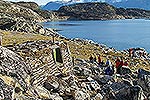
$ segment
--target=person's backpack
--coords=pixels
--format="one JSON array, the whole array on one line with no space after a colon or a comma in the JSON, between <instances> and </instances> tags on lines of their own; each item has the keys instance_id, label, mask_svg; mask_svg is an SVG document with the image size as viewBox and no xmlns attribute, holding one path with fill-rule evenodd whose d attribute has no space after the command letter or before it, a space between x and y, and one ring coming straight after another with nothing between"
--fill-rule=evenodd
<instances>
[{"instance_id":1,"label":"person's backpack","mask_svg":"<svg viewBox=\"0 0 150 100\"><path fill-rule=\"evenodd\" d=\"M112 75L113 74L113 70L110 66L106 68L105 73L107 75Z\"/></svg>"}]
</instances>

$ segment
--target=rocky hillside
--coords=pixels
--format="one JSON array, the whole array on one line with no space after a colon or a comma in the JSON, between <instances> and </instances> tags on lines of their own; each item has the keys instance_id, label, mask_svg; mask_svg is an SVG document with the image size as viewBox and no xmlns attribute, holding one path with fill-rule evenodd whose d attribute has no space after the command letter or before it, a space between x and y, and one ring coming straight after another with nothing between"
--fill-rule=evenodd
<instances>
[{"instance_id":1,"label":"rocky hillside","mask_svg":"<svg viewBox=\"0 0 150 100\"><path fill-rule=\"evenodd\" d=\"M22 6L20 6L16 4L10 2L4 1L1 0L0 3L0 18L6 18L4 17L15 18L20 18L21 17L27 20L35 21L40 22L44 20L44 18L40 16L35 12L32 10L28 8L26 8Z\"/></svg>"},{"instance_id":2,"label":"rocky hillside","mask_svg":"<svg viewBox=\"0 0 150 100\"><path fill-rule=\"evenodd\" d=\"M61 7L58 11L60 14L60 16L69 16L69 19L73 19L77 20L75 19L84 20L103 20L120 19L137 18L150 18L150 11L143 10L139 9L128 9L120 8L116 8L113 6L106 3L83 3L79 4L75 4L67 6L65 6Z\"/></svg>"},{"instance_id":3,"label":"rocky hillside","mask_svg":"<svg viewBox=\"0 0 150 100\"><path fill-rule=\"evenodd\" d=\"M33 10L40 9L39 5L37 3L33 2L25 2L21 1L23 2L12 2L15 4L22 6L26 8L32 9Z\"/></svg>"},{"instance_id":4,"label":"rocky hillside","mask_svg":"<svg viewBox=\"0 0 150 100\"><path fill-rule=\"evenodd\" d=\"M5 1L1 0L0 3L0 29L5 30L21 32L32 33L44 34L51 33L48 29L44 29L44 27L37 22L47 21L45 20L50 19L48 20L56 19L60 19L56 17L58 15L52 12L40 10L38 5L36 3L30 2L19 2L17 3Z\"/></svg>"},{"instance_id":5,"label":"rocky hillside","mask_svg":"<svg viewBox=\"0 0 150 100\"><path fill-rule=\"evenodd\" d=\"M37 3L33 2L12 2L15 4L23 7L28 8L35 12L36 13L40 16L44 18L44 19L49 21L50 20L58 20L62 18L59 18L57 12L53 11L43 10L45 9L40 9L40 7Z\"/></svg>"}]
</instances>

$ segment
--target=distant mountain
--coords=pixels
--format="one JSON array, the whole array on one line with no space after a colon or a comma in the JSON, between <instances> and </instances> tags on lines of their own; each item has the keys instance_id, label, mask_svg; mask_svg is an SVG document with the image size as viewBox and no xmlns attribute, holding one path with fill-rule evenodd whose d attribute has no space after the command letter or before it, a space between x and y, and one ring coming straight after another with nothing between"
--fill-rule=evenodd
<instances>
[{"instance_id":1,"label":"distant mountain","mask_svg":"<svg viewBox=\"0 0 150 100\"><path fill-rule=\"evenodd\" d=\"M58 10L60 7L72 4L81 3L94 2L100 2L103 0L71 0L67 2L61 1L55 1L47 3L45 6L41 6L41 9L44 10Z\"/></svg>"},{"instance_id":2,"label":"distant mountain","mask_svg":"<svg viewBox=\"0 0 150 100\"><path fill-rule=\"evenodd\" d=\"M68 20L104 20L121 19L129 19L140 18L144 18L149 19L150 17L150 11L148 11L140 9L131 8L126 9L122 8L117 8L113 6L106 3L102 3L96 2L98 3L93 3L89 2L91 3L82 3L74 4L66 6L63 6L58 10L59 16L68 16Z\"/></svg>"},{"instance_id":3,"label":"distant mountain","mask_svg":"<svg viewBox=\"0 0 150 100\"><path fill-rule=\"evenodd\" d=\"M50 2L46 4L46 5L41 8L44 10L57 10L62 6L66 4L60 1L56 1L58 2Z\"/></svg>"},{"instance_id":4,"label":"distant mountain","mask_svg":"<svg viewBox=\"0 0 150 100\"><path fill-rule=\"evenodd\" d=\"M111 4L114 3L121 2L123 0L105 0L104 2Z\"/></svg>"},{"instance_id":5,"label":"distant mountain","mask_svg":"<svg viewBox=\"0 0 150 100\"><path fill-rule=\"evenodd\" d=\"M120 2L118 2L110 3L117 7L131 8L139 8L147 10L150 10L150 0L123 0Z\"/></svg>"},{"instance_id":6,"label":"distant mountain","mask_svg":"<svg viewBox=\"0 0 150 100\"><path fill-rule=\"evenodd\" d=\"M60 7L72 4L80 3L95 2L105 2L113 5L117 7L130 8L138 8L148 10L150 10L150 0L71 0L67 2L61 1L50 2L40 8L44 9L42 10L58 10Z\"/></svg>"}]
</instances>

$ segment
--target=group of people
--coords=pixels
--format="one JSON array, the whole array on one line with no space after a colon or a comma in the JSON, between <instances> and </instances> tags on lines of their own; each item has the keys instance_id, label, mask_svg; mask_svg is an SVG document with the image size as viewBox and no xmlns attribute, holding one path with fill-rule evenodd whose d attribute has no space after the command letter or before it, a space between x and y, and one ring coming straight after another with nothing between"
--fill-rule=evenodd
<instances>
[{"instance_id":1,"label":"group of people","mask_svg":"<svg viewBox=\"0 0 150 100\"><path fill-rule=\"evenodd\" d=\"M148 53L144 52L146 51L140 48L131 48L127 51L129 51L129 57L133 58L133 57L146 58L147 54Z\"/></svg>"},{"instance_id":2,"label":"group of people","mask_svg":"<svg viewBox=\"0 0 150 100\"><path fill-rule=\"evenodd\" d=\"M105 67L104 73L107 75L113 75L115 73L115 69L116 69L116 73L118 74L122 74L121 73L122 66L128 66L128 61L126 60L127 61L123 61L123 58L121 58L117 57L115 63L115 65L111 64L113 63L111 62L109 57L106 57L107 61L106 59L106 63L104 63L99 54L96 60L96 56L94 57L92 57L92 54L89 59L91 63L97 62L96 63L101 67Z\"/></svg>"},{"instance_id":3,"label":"group of people","mask_svg":"<svg viewBox=\"0 0 150 100\"><path fill-rule=\"evenodd\" d=\"M93 58L92 54L89 58L90 62L93 63L97 63L99 65L103 65L104 63L101 58L99 54L97 58L96 57L95 55Z\"/></svg>"}]
</instances>

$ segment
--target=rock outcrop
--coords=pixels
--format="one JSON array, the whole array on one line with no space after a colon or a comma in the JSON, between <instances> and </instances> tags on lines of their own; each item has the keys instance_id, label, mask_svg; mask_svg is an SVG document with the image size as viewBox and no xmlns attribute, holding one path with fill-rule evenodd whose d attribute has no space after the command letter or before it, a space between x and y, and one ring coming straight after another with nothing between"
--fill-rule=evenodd
<instances>
[{"instance_id":1,"label":"rock outcrop","mask_svg":"<svg viewBox=\"0 0 150 100\"><path fill-rule=\"evenodd\" d=\"M9 50L3 47L0 47L0 60L1 58L0 63L0 89L1 91L0 98L3 99L11 100L13 98L14 92L18 91L19 94L20 91L25 92L29 89L28 88L26 80L28 76L30 73L29 68L20 56ZM15 89L18 88L17 90Z\"/></svg>"},{"instance_id":2,"label":"rock outcrop","mask_svg":"<svg viewBox=\"0 0 150 100\"><path fill-rule=\"evenodd\" d=\"M7 18L5 17L14 18L21 18L22 17L27 20L32 20L38 22L40 22L44 20L44 18L40 16L35 12L32 10L28 8L26 8L22 6L20 6L16 4L6 1L2 1L2 0L0 2L0 9L1 15L0 13L0 18Z\"/></svg>"},{"instance_id":3,"label":"rock outcrop","mask_svg":"<svg viewBox=\"0 0 150 100\"><path fill-rule=\"evenodd\" d=\"M39 5L37 3L33 2L12 2L15 4L23 7L28 8L32 10L38 14L40 16L44 18L44 19L49 21L50 19L50 21L53 20L66 20L64 18L60 18L58 15L58 13L54 11L50 11L41 9Z\"/></svg>"},{"instance_id":4,"label":"rock outcrop","mask_svg":"<svg viewBox=\"0 0 150 100\"><path fill-rule=\"evenodd\" d=\"M59 16L59 13L56 11L50 11L38 9L34 10L36 12L41 16L47 20L48 21L54 21L63 20L67 20L68 17L66 16Z\"/></svg>"},{"instance_id":5,"label":"rock outcrop","mask_svg":"<svg viewBox=\"0 0 150 100\"><path fill-rule=\"evenodd\" d=\"M49 93L52 91L56 91L53 93L56 93L60 87L59 79L55 77L58 76L65 75L69 74L72 66L72 63L69 50L66 44L64 43L55 44L55 45L50 41L39 41L35 42L27 42L23 44L17 45L15 47L9 46L7 48L11 49L16 52L16 53L13 52L3 47L0 47L0 56L1 58L0 63L1 61L0 70L0 79L1 89L0 94L1 92L0 98L2 99L6 99L10 100L13 99L17 99L30 100L30 98L35 98L48 99L57 98L56 100L60 99L61 97L57 94L53 94ZM56 54L57 55L59 55L60 51L62 53L61 55L62 57L57 58ZM20 54L23 58L16 54L17 53ZM61 51L58 50L59 47ZM60 59L62 59L61 63Z\"/></svg>"},{"instance_id":6,"label":"rock outcrop","mask_svg":"<svg viewBox=\"0 0 150 100\"><path fill-rule=\"evenodd\" d=\"M45 29L42 25L34 21L25 20L24 18L11 18L5 17L7 18L0 18L0 29L3 30L12 31L21 32L30 33L41 34L47 36L58 36L58 33L53 30L49 28L50 29Z\"/></svg>"},{"instance_id":7,"label":"rock outcrop","mask_svg":"<svg viewBox=\"0 0 150 100\"><path fill-rule=\"evenodd\" d=\"M58 11L60 14L60 16L69 16L69 19L71 20L75 19L73 20L105 20L120 19L137 18L150 18L150 12L145 10L139 9L128 9L120 8L116 8L113 6L106 3L100 3L96 2L98 3L84 3L74 4L66 6L62 6Z\"/></svg>"},{"instance_id":8,"label":"rock outcrop","mask_svg":"<svg viewBox=\"0 0 150 100\"><path fill-rule=\"evenodd\" d=\"M27 8L34 10L40 9L39 5L37 3L33 2L13 2L13 3L24 7Z\"/></svg>"},{"instance_id":9,"label":"rock outcrop","mask_svg":"<svg viewBox=\"0 0 150 100\"><path fill-rule=\"evenodd\" d=\"M39 31L42 27L43 30L43 27L39 24L36 22L40 22L44 20L45 19L32 10L28 8L26 8L22 6L6 1L2 1L2 0L0 2L0 29L4 30L17 31L22 32L39 33Z\"/></svg>"},{"instance_id":10,"label":"rock outcrop","mask_svg":"<svg viewBox=\"0 0 150 100\"><path fill-rule=\"evenodd\" d=\"M44 29L44 28L41 24L37 23L40 22L48 20L56 20L60 19L60 18L56 12L52 12L41 10L40 10L38 5L36 3L30 2L21 2L15 3L1 0L0 3L0 29L5 30L21 32L41 34L50 34L52 35L57 34L57 33L50 29Z\"/></svg>"},{"instance_id":11,"label":"rock outcrop","mask_svg":"<svg viewBox=\"0 0 150 100\"><path fill-rule=\"evenodd\" d=\"M125 72L122 74L115 74L111 76L104 74L104 70L108 67L105 65L100 67L97 63L92 63L87 60L76 58L73 61L70 55L70 51L66 43L57 41L54 43L50 41L29 41L31 42L26 42L22 44L18 44L13 46L6 46L8 49L1 47L0 48L1 53L0 58L1 64L0 69L1 67L0 80L1 78L0 84L2 84L0 88L2 88L0 97L3 99L9 98L12 99L34 100L38 98L41 99L64 100L74 100L89 99L89 100L93 99L100 100L105 99L118 100L122 99L123 100L129 99L130 100L139 100L148 99L149 95L149 87L150 89L149 82L150 82L149 77L149 72L142 69L137 72ZM5 91L7 90L14 90L12 91ZM7 96L11 94L13 96ZM83 42L82 40L78 42Z\"/></svg>"}]
</instances>

